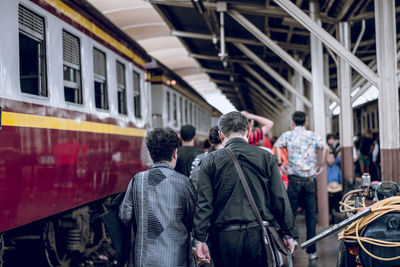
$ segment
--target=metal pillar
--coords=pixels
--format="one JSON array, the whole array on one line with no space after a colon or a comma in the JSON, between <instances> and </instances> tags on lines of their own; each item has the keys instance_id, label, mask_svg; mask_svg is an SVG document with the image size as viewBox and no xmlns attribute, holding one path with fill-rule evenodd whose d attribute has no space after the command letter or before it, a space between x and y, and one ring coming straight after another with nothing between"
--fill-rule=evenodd
<instances>
[{"instance_id":1,"label":"metal pillar","mask_svg":"<svg viewBox=\"0 0 400 267\"><path fill-rule=\"evenodd\" d=\"M329 109L329 98L325 96L325 106L326 130L327 133L332 133L332 115L330 110ZM324 69L324 84L327 88L328 87L330 86L329 67L329 55L330 54L326 53L323 55Z\"/></svg>"},{"instance_id":2,"label":"metal pillar","mask_svg":"<svg viewBox=\"0 0 400 267\"><path fill-rule=\"evenodd\" d=\"M338 76L339 94L341 97L341 111L339 116L340 126L340 138L342 157L342 183L344 187L344 191L347 192L351 184L353 184L354 175L353 152L353 113L351 99L351 92L352 84L351 67L344 59L339 57L338 60ZM351 43L350 28L348 22L340 22L338 29L339 40L345 48L350 51L351 47Z\"/></svg>"},{"instance_id":3,"label":"metal pillar","mask_svg":"<svg viewBox=\"0 0 400 267\"><path fill-rule=\"evenodd\" d=\"M295 70L294 72L293 79L293 85L298 92L299 94L304 95L304 87L303 78L298 71ZM296 96L295 99L295 110L304 112L304 106L303 102L300 98ZM302 60L300 59L299 58L297 54L296 53L295 58L302 66Z\"/></svg>"},{"instance_id":4,"label":"metal pillar","mask_svg":"<svg viewBox=\"0 0 400 267\"><path fill-rule=\"evenodd\" d=\"M323 52L322 43L318 37L311 33L310 38L311 50L312 76L313 80L312 85L312 101L313 107L312 111L315 131L321 138L325 139L326 135L325 122L325 102L323 88L324 75L323 70ZM318 214L318 221L321 226L325 227L329 226L329 208L328 203L327 180L326 171L325 171L317 177ZM310 14L312 19L320 25L321 23L319 16L319 4L315 1L310 1Z\"/></svg>"},{"instance_id":5,"label":"metal pillar","mask_svg":"<svg viewBox=\"0 0 400 267\"><path fill-rule=\"evenodd\" d=\"M396 47L396 25L395 0L389 0L383 1L379 0L375 0L375 16L377 59L378 71L380 79L380 88L378 104L379 106L379 118L380 140L381 156L382 180L392 180L398 183L400 182L399 164L400 156L399 111L397 76Z\"/></svg>"}]
</instances>

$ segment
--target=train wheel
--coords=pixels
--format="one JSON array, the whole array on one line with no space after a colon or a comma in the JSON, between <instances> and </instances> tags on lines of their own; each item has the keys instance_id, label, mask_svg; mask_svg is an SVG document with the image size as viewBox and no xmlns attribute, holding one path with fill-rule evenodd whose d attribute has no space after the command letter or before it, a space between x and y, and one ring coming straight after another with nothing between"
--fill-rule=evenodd
<instances>
[{"instance_id":1,"label":"train wheel","mask_svg":"<svg viewBox=\"0 0 400 267\"><path fill-rule=\"evenodd\" d=\"M47 261L50 267L68 267L71 260L71 258L70 260L65 252L63 255L60 255L57 249L56 234L55 228L53 222L47 222L44 228L43 235L45 254Z\"/></svg>"}]
</instances>

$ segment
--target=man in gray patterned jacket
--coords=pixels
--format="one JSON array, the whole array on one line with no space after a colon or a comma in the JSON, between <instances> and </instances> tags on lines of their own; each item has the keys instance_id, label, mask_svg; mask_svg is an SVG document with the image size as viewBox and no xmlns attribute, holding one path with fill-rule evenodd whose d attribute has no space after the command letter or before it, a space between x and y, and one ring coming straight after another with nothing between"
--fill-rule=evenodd
<instances>
[{"instance_id":1,"label":"man in gray patterned jacket","mask_svg":"<svg viewBox=\"0 0 400 267\"><path fill-rule=\"evenodd\" d=\"M193 219L195 198L193 186L187 177L174 170L177 158L177 149L179 145L178 135L170 128L157 128L147 134L146 144L154 164L152 169L136 174L129 184L124 200L121 204L119 216L126 225L133 223L134 239L128 262L128 267L144 267L149 266L158 267L194 266L194 260L191 250L191 242L190 235Z\"/></svg>"}]
</instances>

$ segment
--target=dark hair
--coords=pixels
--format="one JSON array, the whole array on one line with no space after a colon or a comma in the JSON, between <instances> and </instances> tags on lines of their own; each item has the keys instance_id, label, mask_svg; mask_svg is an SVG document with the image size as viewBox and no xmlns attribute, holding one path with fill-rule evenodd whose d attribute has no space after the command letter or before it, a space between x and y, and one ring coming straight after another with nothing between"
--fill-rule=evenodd
<instances>
[{"instance_id":1,"label":"dark hair","mask_svg":"<svg viewBox=\"0 0 400 267\"><path fill-rule=\"evenodd\" d=\"M218 125L219 129L224 135L228 137L231 133L239 133L243 135L249 126L247 117L239 112L235 111L222 115L218 121Z\"/></svg>"},{"instance_id":2,"label":"dark hair","mask_svg":"<svg viewBox=\"0 0 400 267\"><path fill-rule=\"evenodd\" d=\"M170 128L156 128L148 133L146 139L146 145L153 161L155 163L163 161L171 161L174 150L179 147L180 141L178 136L175 131Z\"/></svg>"},{"instance_id":3,"label":"dark hair","mask_svg":"<svg viewBox=\"0 0 400 267\"><path fill-rule=\"evenodd\" d=\"M335 138L335 135L331 133L329 135L328 133L326 137L326 141L327 141L332 138Z\"/></svg>"},{"instance_id":4,"label":"dark hair","mask_svg":"<svg viewBox=\"0 0 400 267\"><path fill-rule=\"evenodd\" d=\"M206 139L203 143L203 149L208 149L212 146L211 145L208 139Z\"/></svg>"},{"instance_id":5,"label":"dark hair","mask_svg":"<svg viewBox=\"0 0 400 267\"><path fill-rule=\"evenodd\" d=\"M210 143L216 145L221 143L221 139L220 139L218 131L219 131L219 130L218 126L215 126L211 128L209 132L209 139L208 139Z\"/></svg>"},{"instance_id":6,"label":"dark hair","mask_svg":"<svg viewBox=\"0 0 400 267\"><path fill-rule=\"evenodd\" d=\"M180 131L180 135L183 141L191 141L194 137L196 134L196 128L191 125L186 125L182 126Z\"/></svg>"},{"instance_id":7,"label":"dark hair","mask_svg":"<svg viewBox=\"0 0 400 267\"><path fill-rule=\"evenodd\" d=\"M304 112L300 111L297 111L293 113L292 118L292 119L296 126L303 126L305 124L306 120L306 114Z\"/></svg>"}]
</instances>

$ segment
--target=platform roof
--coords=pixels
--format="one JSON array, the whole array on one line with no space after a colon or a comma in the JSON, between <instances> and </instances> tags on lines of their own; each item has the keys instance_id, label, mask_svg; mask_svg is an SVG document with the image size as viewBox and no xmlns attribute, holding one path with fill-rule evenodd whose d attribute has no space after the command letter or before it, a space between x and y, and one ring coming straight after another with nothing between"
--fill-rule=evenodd
<instances>
[{"instance_id":1,"label":"platform roof","mask_svg":"<svg viewBox=\"0 0 400 267\"><path fill-rule=\"evenodd\" d=\"M90 2L119 27L140 44L150 54L180 76L211 103L223 112L232 109L227 102L231 102L237 110L248 109L260 114L272 115L287 107L292 103L292 95L273 75L269 74L245 54L239 45L244 46L269 66L285 80L290 83L293 75L293 68L274 52L263 44L228 13L224 13L226 49L227 57L221 58L220 10L224 10L223 1L201 0L184 1L180 0L152 0L148 2L136 0L90 0ZM242 16L292 57L300 59L307 70L311 71L310 32L294 19L273 0L237 0L226 1L228 10L233 11ZM323 29L335 37L338 22L345 21L350 22L352 47L356 56L372 69L376 71L375 31L374 0L319 0L320 14ZM327 86L337 95L337 68L335 62L336 55L324 48L329 60L329 77ZM367 81L353 69L353 90L363 86ZM309 13L309 0L291 0L294 4L307 14ZM310 90L306 85L304 94L310 100ZM229 101L218 100L222 91ZM400 1L396 1L396 12L400 12ZM399 28L399 17L396 22Z\"/></svg>"}]
</instances>

